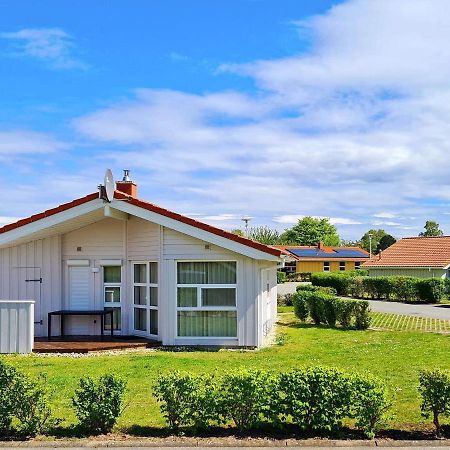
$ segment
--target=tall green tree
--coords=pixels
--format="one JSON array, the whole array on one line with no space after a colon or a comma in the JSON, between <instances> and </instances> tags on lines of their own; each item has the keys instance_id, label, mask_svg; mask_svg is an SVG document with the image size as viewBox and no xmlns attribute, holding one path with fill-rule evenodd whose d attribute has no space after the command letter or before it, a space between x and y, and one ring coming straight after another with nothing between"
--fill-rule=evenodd
<instances>
[{"instance_id":1,"label":"tall green tree","mask_svg":"<svg viewBox=\"0 0 450 450\"><path fill-rule=\"evenodd\" d=\"M437 222L433 221L427 220L424 227L425 231L420 233L419 232L419 236L431 237L436 236L441 236L443 235L443 231L439 228L439 224Z\"/></svg>"},{"instance_id":2,"label":"tall green tree","mask_svg":"<svg viewBox=\"0 0 450 450\"><path fill-rule=\"evenodd\" d=\"M389 247L396 242L396 240L393 236L389 234L385 234L385 235L381 237L377 246L376 249L375 253L377 254L381 251L383 251Z\"/></svg>"},{"instance_id":3,"label":"tall green tree","mask_svg":"<svg viewBox=\"0 0 450 450\"><path fill-rule=\"evenodd\" d=\"M297 245L315 245L322 241L325 245L334 246L340 245L340 239L335 226L330 223L329 219L325 218L315 218L310 216L306 216L298 221L298 223L291 228L286 230L281 236L281 241L286 244Z\"/></svg>"},{"instance_id":4,"label":"tall green tree","mask_svg":"<svg viewBox=\"0 0 450 450\"><path fill-rule=\"evenodd\" d=\"M377 253L377 251L380 241L383 237L383 236L387 235L386 231L382 229L371 229L364 234L361 238L359 242L359 246L369 252L370 250L370 239L372 244L372 253Z\"/></svg>"},{"instance_id":5,"label":"tall green tree","mask_svg":"<svg viewBox=\"0 0 450 450\"><path fill-rule=\"evenodd\" d=\"M276 230L270 228L266 226L261 226L257 227L253 227L249 229L248 234L248 238L266 245L274 245L280 243L280 233Z\"/></svg>"}]
</instances>

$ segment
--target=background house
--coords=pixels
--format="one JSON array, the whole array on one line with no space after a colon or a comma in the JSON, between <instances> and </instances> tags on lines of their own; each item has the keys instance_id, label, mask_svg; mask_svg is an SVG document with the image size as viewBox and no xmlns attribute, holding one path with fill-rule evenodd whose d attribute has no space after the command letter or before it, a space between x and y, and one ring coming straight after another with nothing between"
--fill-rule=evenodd
<instances>
[{"instance_id":1,"label":"background house","mask_svg":"<svg viewBox=\"0 0 450 450\"><path fill-rule=\"evenodd\" d=\"M369 253L358 247L328 247L321 242L316 246L304 246L278 245L274 247L282 251L285 261L285 267L283 270L287 273L294 273L335 272L359 269L363 263L369 259Z\"/></svg>"},{"instance_id":2,"label":"background house","mask_svg":"<svg viewBox=\"0 0 450 450\"><path fill-rule=\"evenodd\" d=\"M437 237L414 237L404 238L399 240L391 246L365 263L364 262L363 268L368 270L370 276L377 276L398 275L428 278L432 277L437 278L447 278L450 265L450 236L439 236Z\"/></svg>"},{"instance_id":3,"label":"background house","mask_svg":"<svg viewBox=\"0 0 450 450\"><path fill-rule=\"evenodd\" d=\"M61 310L80 311L113 310L113 321L106 322L107 331L113 327L115 335L132 335L160 341L166 345L198 345L261 346L276 317L276 272L280 257L280 251L170 211L137 198L137 185L124 177L108 199L104 199L104 190L0 228L0 300L35 300L35 336L46 336L48 313ZM72 316L66 318L66 335L98 335L101 330L98 317ZM58 321L55 317L53 333L57 335L59 330ZM8 320L6 315L0 319Z\"/></svg>"}]
</instances>

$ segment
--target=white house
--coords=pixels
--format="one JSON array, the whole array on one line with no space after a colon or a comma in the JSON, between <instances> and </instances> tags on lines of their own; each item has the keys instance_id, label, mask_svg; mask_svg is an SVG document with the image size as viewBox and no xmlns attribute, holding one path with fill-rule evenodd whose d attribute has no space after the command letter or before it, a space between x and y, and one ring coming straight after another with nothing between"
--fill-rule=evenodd
<instances>
[{"instance_id":1,"label":"white house","mask_svg":"<svg viewBox=\"0 0 450 450\"><path fill-rule=\"evenodd\" d=\"M51 334L57 336L60 332L60 320L64 320L64 333L70 335L100 335L102 321L93 312L113 310L113 329L115 335L146 337L170 345L262 346L276 316L276 270L280 260L280 251L173 212L137 198L137 185L125 176L123 181L117 183L115 192L105 199L105 189L0 228L0 300L35 300L35 336L48 335L48 313L69 311L68 317L53 316ZM105 318L105 330L111 330L110 315ZM70 315L71 312L85 312L87 315Z\"/></svg>"}]
</instances>

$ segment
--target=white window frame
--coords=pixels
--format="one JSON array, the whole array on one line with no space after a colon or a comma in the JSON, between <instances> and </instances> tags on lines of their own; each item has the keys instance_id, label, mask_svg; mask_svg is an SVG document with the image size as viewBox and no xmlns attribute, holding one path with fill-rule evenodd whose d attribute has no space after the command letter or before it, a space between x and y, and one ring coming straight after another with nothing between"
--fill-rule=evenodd
<instances>
[{"instance_id":1,"label":"white window frame","mask_svg":"<svg viewBox=\"0 0 450 450\"><path fill-rule=\"evenodd\" d=\"M346 271L346 261L340 261L339 264L339 271ZM343 269L342 267L343 265Z\"/></svg>"},{"instance_id":2,"label":"white window frame","mask_svg":"<svg viewBox=\"0 0 450 450\"><path fill-rule=\"evenodd\" d=\"M134 334L156 338L158 338L160 330L160 320L159 307L160 299L159 292L160 266L159 262L155 260L149 261L132 261L131 266L131 295L133 312L132 310L132 329ZM139 309L143 309L147 311L146 325L147 331L137 330L135 329L134 310L135 308ZM146 293L148 301L148 304L142 305L138 305L134 303L134 287L146 287ZM135 265L146 265L146 283L135 283L134 279L135 269ZM150 333L150 310L156 310L157 312L158 321L157 326L158 334L154 334ZM150 283L150 263L156 263L157 267L157 283ZM150 305L150 288L157 288L157 305Z\"/></svg>"},{"instance_id":3,"label":"white window frame","mask_svg":"<svg viewBox=\"0 0 450 450\"><path fill-rule=\"evenodd\" d=\"M235 260L199 260L189 259L187 260L177 260L175 266L176 291L175 300L176 309L175 314L176 334L176 338L190 340L196 339L203 340L234 340L238 339L238 325L236 328L237 336L178 336L178 311L203 311L236 312L236 321L238 321L238 310L237 306L238 292L238 286L237 282L238 278L239 263ZM203 263L201 262L212 263L233 262L236 266L236 283L232 284L178 284L178 263ZM216 288L235 289L235 306L202 306L202 290L210 288L214 289ZM193 307L178 307L178 288L197 288L197 306Z\"/></svg>"},{"instance_id":4,"label":"white window frame","mask_svg":"<svg viewBox=\"0 0 450 450\"><path fill-rule=\"evenodd\" d=\"M123 283L123 273L122 266L120 266L120 283L116 282L104 282L105 276L104 271L105 267L117 267L117 264L113 264L109 265L102 265L102 272L103 300L103 305L104 309L109 308L120 308L120 329L118 330L114 329L114 321L112 317L111 327L113 328L113 333L121 334L123 327L122 293L123 291L122 285ZM120 302L106 302L106 293L108 287L115 288L119 288ZM105 331L111 331L109 330L105 329Z\"/></svg>"},{"instance_id":5,"label":"white window frame","mask_svg":"<svg viewBox=\"0 0 450 450\"><path fill-rule=\"evenodd\" d=\"M323 264L323 272L330 272L331 270L331 263L328 261L324 261Z\"/></svg>"},{"instance_id":6,"label":"white window frame","mask_svg":"<svg viewBox=\"0 0 450 450\"><path fill-rule=\"evenodd\" d=\"M361 267L361 262L359 261L355 261L355 270L359 270Z\"/></svg>"}]
</instances>

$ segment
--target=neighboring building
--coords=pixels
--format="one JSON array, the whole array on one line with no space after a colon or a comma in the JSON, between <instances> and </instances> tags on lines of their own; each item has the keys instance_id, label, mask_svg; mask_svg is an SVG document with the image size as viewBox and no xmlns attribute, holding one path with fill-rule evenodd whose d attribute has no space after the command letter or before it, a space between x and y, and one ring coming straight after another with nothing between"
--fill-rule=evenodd
<instances>
[{"instance_id":1,"label":"neighboring building","mask_svg":"<svg viewBox=\"0 0 450 450\"><path fill-rule=\"evenodd\" d=\"M276 317L277 284L276 271L280 261L281 251L170 211L137 198L136 184L124 178L106 200L104 188L97 192L0 228L0 300L35 300L35 336L47 336L47 313L63 310L89 312L113 310L113 322L106 320L105 331L113 328L115 334L139 336L160 341L165 345L190 345L261 346ZM66 316L65 333L69 335L99 335L101 322L96 316ZM58 335L60 322L56 315L52 334Z\"/></svg>"},{"instance_id":2,"label":"neighboring building","mask_svg":"<svg viewBox=\"0 0 450 450\"><path fill-rule=\"evenodd\" d=\"M368 269L371 276L401 275L428 278L432 277L437 278L447 278L450 266L450 236L440 236L438 237L413 237L401 239L363 265L364 269Z\"/></svg>"},{"instance_id":3,"label":"neighboring building","mask_svg":"<svg viewBox=\"0 0 450 450\"><path fill-rule=\"evenodd\" d=\"M369 260L369 253L358 247L328 247L321 242L316 246L306 246L278 245L274 247L282 251L285 262L285 266L283 269L287 274L292 273L339 272L359 269L363 263Z\"/></svg>"}]
</instances>

